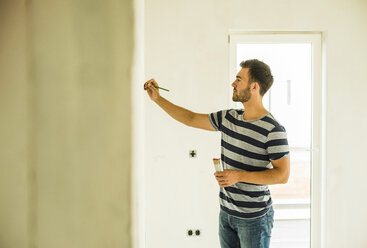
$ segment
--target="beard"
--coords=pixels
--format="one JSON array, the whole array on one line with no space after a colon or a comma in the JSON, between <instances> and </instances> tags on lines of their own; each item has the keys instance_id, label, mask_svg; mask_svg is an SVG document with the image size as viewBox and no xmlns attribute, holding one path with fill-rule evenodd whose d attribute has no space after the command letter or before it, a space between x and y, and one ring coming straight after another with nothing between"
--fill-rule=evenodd
<instances>
[{"instance_id":1,"label":"beard","mask_svg":"<svg viewBox=\"0 0 367 248\"><path fill-rule=\"evenodd\" d=\"M250 87L249 87L244 90L245 91L240 92L234 91L232 98L233 101L236 102L243 102L241 103L249 101L252 95L250 91Z\"/></svg>"}]
</instances>

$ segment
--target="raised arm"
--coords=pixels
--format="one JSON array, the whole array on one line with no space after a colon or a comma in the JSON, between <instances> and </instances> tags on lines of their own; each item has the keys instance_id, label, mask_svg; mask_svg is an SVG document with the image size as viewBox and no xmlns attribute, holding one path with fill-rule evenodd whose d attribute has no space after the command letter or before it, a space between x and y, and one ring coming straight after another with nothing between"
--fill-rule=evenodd
<instances>
[{"instance_id":1,"label":"raised arm","mask_svg":"<svg viewBox=\"0 0 367 248\"><path fill-rule=\"evenodd\" d=\"M146 90L151 100L155 102L159 106L168 114L173 118L178 121L188 126L192 127L206 130L211 131L215 131L214 127L211 124L208 117L208 114L203 114L195 113L191 111L176 105L167 100L161 96L160 97L159 90L154 86L158 86L157 82L153 79L149 79L144 85L144 90Z\"/></svg>"}]
</instances>

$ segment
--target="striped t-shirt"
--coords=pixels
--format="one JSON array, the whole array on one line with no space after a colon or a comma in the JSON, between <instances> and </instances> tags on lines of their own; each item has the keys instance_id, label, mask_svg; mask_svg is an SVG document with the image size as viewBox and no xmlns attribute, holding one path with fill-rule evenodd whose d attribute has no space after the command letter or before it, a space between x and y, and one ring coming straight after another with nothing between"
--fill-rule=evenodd
<instances>
[{"instance_id":1,"label":"striped t-shirt","mask_svg":"<svg viewBox=\"0 0 367 248\"><path fill-rule=\"evenodd\" d=\"M224 169L251 171L262 171L272 168L271 160L277 160L281 158L289 156L289 148L285 128L277 122L273 116L269 113L259 119L247 121L243 119L244 110L229 109L209 114L209 119L212 125L217 131L221 131L221 158ZM260 185L240 182L228 187L220 187L220 204L222 210L233 216L241 218L254 218L259 217L267 213L272 203L270 192L267 185Z\"/></svg>"}]
</instances>

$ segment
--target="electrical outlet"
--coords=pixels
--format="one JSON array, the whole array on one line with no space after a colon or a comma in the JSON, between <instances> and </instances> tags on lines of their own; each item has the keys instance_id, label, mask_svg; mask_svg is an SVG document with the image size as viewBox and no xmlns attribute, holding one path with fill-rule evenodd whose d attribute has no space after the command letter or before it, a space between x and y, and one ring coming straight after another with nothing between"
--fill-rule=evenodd
<instances>
[{"instance_id":1,"label":"electrical outlet","mask_svg":"<svg viewBox=\"0 0 367 248\"><path fill-rule=\"evenodd\" d=\"M187 235L192 237L193 236L200 236L201 235L201 231L199 229L193 230L194 229L190 229L188 230L187 231Z\"/></svg>"},{"instance_id":2,"label":"electrical outlet","mask_svg":"<svg viewBox=\"0 0 367 248\"><path fill-rule=\"evenodd\" d=\"M196 158L197 156L197 150L189 150L189 157L192 158Z\"/></svg>"}]
</instances>

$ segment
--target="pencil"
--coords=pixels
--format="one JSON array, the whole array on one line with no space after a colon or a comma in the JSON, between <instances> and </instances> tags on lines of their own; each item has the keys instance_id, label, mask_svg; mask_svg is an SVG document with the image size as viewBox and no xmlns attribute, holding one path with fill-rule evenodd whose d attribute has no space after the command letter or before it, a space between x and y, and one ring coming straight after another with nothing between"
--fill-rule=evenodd
<instances>
[{"instance_id":1,"label":"pencil","mask_svg":"<svg viewBox=\"0 0 367 248\"><path fill-rule=\"evenodd\" d=\"M154 85L155 88L158 88L169 92L169 90L158 86Z\"/></svg>"}]
</instances>

